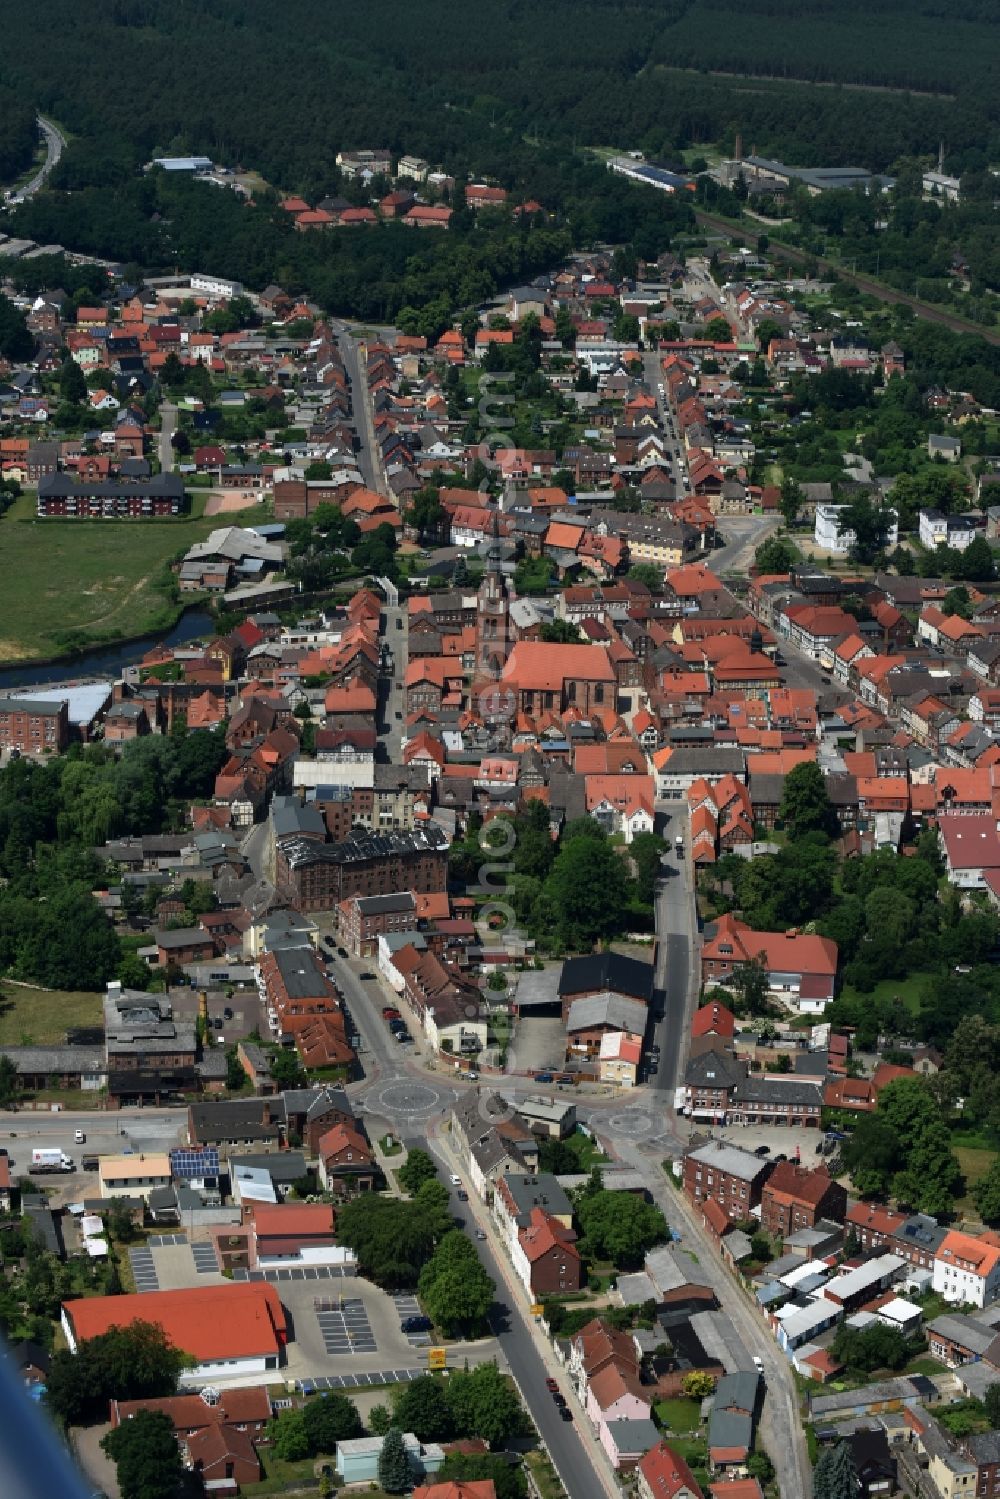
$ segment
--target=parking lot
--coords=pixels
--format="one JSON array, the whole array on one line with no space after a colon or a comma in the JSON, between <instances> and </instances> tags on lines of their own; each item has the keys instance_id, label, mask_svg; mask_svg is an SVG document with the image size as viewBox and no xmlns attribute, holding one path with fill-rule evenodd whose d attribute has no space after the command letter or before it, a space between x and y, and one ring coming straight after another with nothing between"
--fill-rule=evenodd
<instances>
[{"instance_id":1,"label":"parking lot","mask_svg":"<svg viewBox=\"0 0 1000 1499\"><path fill-rule=\"evenodd\" d=\"M713 1134L742 1149L752 1151L767 1145L772 1160L779 1154L785 1154L789 1160L795 1160L798 1149L803 1164L816 1165L820 1159L816 1149L824 1137L823 1131L817 1128L781 1126L729 1124L719 1130L713 1130Z\"/></svg>"},{"instance_id":2,"label":"parking lot","mask_svg":"<svg viewBox=\"0 0 1000 1499\"><path fill-rule=\"evenodd\" d=\"M377 1345L370 1326L363 1299L339 1297L335 1299L317 1299L315 1304L316 1316L326 1353L332 1357L343 1354L366 1353L375 1353Z\"/></svg>"}]
</instances>

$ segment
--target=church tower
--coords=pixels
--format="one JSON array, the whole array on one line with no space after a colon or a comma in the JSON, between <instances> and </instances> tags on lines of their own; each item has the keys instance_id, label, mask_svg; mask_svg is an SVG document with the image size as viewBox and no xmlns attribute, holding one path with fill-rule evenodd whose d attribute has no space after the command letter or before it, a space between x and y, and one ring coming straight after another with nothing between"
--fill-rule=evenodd
<instances>
[{"instance_id":1,"label":"church tower","mask_svg":"<svg viewBox=\"0 0 1000 1499\"><path fill-rule=\"evenodd\" d=\"M499 677L512 644L510 632L510 600L508 584L501 567L499 513L494 511L491 536L487 544L484 575L478 592L476 632L476 675L478 679Z\"/></svg>"}]
</instances>

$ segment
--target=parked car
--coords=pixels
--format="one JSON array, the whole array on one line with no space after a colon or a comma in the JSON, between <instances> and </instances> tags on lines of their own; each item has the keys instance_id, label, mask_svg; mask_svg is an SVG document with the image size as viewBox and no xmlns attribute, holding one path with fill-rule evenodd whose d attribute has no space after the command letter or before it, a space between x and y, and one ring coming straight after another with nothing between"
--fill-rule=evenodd
<instances>
[{"instance_id":1,"label":"parked car","mask_svg":"<svg viewBox=\"0 0 1000 1499\"><path fill-rule=\"evenodd\" d=\"M534 1081L540 1083L552 1083L554 1080L554 1075L550 1072L539 1072L534 1075Z\"/></svg>"},{"instance_id":2,"label":"parked car","mask_svg":"<svg viewBox=\"0 0 1000 1499\"><path fill-rule=\"evenodd\" d=\"M386 1021L390 1020L400 1018L400 1013L397 1007L387 1005L382 1008L382 1016Z\"/></svg>"},{"instance_id":3,"label":"parked car","mask_svg":"<svg viewBox=\"0 0 1000 1499\"><path fill-rule=\"evenodd\" d=\"M361 972L359 976L362 981L370 981L375 979L376 975L370 971L366 970Z\"/></svg>"},{"instance_id":4,"label":"parked car","mask_svg":"<svg viewBox=\"0 0 1000 1499\"><path fill-rule=\"evenodd\" d=\"M324 946L331 949L335 947L334 939L330 936L323 936L322 941Z\"/></svg>"},{"instance_id":5,"label":"parked car","mask_svg":"<svg viewBox=\"0 0 1000 1499\"><path fill-rule=\"evenodd\" d=\"M448 1177L452 1186L462 1186L462 1181L461 1177L453 1173Z\"/></svg>"},{"instance_id":6,"label":"parked car","mask_svg":"<svg viewBox=\"0 0 1000 1499\"><path fill-rule=\"evenodd\" d=\"M469 1193L463 1189L458 1191L457 1195L459 1200L465 1202L469 1201Z\"/></svg>"},{"instance_id":7,"label":"parked car","mask_svg":"<svg viewBox=\"0 0 1000 1499\"><path fill-rule=\"evenodd\" d=\"M487 1236L485 1232L482 1229L478 1228L475 1231L475 1238L478 1240L485 1240Z\"/></svg>"},{"instance_id":8,"label":"parked car","mask_svg":"<svg viewBox=\"0 0 1000 1499\"><path fill-rule=\"evenodd\" d=\"M225 1021L231 1021L234 1017L234 1013L231 1007L226 1006L224 1009L223 1013Z\"/></svg>"},{"instance_id":9,"label":"parked car","mask_svg":"<svg viewBox=\"0 0 1000 1499\"><path fill-rule=\"evenodd\" d=\"M552 1376L546 1378L545 1382L547 1390L554 1393L559 1390L559 1386L558 1381Z\"/></svg>"},{"instance_id":10,"label":"parked car","mask_svg":"<svg viewBox=\"0 0 1000 1499\"><path fill-rule=\"evenodd\" d=\"M558 1407L561 1419L565 1422L573 1422L573 1414L568 1405L563 1404Z\"/></svg>"},{"instance_id":11,"label":"parked car","mask_svg":"<svg viewBox=\"0 0 1000 1499\"><path fill-rule=\"evenodd\" d=\"M770 1148L765 1144L756 1148L754 1154L757 1156L762 1158L770 1154Z\"/></svg>"},{"instance_id":12,"label":"parked car","mask_svg":"<svg viewBox=\"0 0 1000 1499\"><path fill-rule=\"evenodd\" d=\"M339 956L346 959L348 955L347 950L342 946L338 946L336 950Z\"/></svg>"},{"instance_id":13,"label":"parked car","mask_svg":"<svg viewBox=\"0 0 1000 1499\"><path fill-rule=\"evenodd\" d=\"M77 1144L85 1143L86 1139L85 1132L81 1129L75 1129L74 1142Z\"/></svg>"},{"instance_id":14,"label":"parked car","mask_svg":"<svg viewBox=\"0 0 1000 1499\"><path fill-rule=\"evenodd\" d=\"M401 1330L406 1333L415 1333L430 1330L432 1323L430 1318L421 1314L414 1314L404 1318L401 1323Z\"/></svg>"},{"instance_id":15,"label":"parked car","mask_svg":"<svg viewBox=\"0 0 1000 1499\"><path fill-rule=\"evenodd\" d=\"M567 1073L556 1075L555 1081L561 1085L575 1085L576 1079L573 1074Z\"/></svg>"},{"instance_id":16,"label":"parked car","mask_svg":"<svg viewBox=\"0 0 1000 1499\"><path fill-rule=\"evenodd\" d=\"M396 1041L402 1044L411 1043L413 1039L411 1034L405 1026L402 1028L393 1032Z\"/></svg>"}]
</instances>

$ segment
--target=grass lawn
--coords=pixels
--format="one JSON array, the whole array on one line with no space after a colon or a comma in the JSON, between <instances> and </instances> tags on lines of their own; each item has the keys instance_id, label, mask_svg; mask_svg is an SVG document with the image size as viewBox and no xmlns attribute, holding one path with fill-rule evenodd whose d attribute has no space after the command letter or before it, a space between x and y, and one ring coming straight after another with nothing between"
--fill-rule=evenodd
<instances>
[{"instance_id":1,"label":"grass lawn","mask_svg":"<svg viewBox=\"0 0 1000 1499\"><path fill-rule=\"evenodd\" d=\"M889 979L881 981L869 994L864 994L849 985L844 985L843 992L844 997L870 1001L899 998L911 1013L916 1013L930 979L930 975L917 973L902 979Z\"/></svg>"},{"instance_id":2,"label":"grass lawn","mask_svg":"<svg viewBox=\"0 0 1000 1499\"><path fill-rule=\"evenodd\" d=\"M954 1152L959 1162L965 1181L965 1193L961 1198L957 1198L955 1204L956 1211L975 1216L977 1211L972 1194L972 1187L988 1173L997 1156L997 1152L988 1148L965 1146L955 1146Z\"/></svg>"},{"instance_id":3,"label":"grass lawn","mask_svg":"<svg viewBox=\"0 0 1000 1499\"><path fill-rule=\"evenodd\" d=\"M94 993L37 989L5 981L0 987L0 1045L51 1045L64 1042L67 1028L100 1026L103 1022L102 996Z\"/></svg>"},{"instance_id":4,"label":"grass lawn","mask_svg":"<svg viewBox=\"0 0 1000 1499\"><path fill-rule=\"evenodd\" d=\"M922 1374L930 1376L941 1374L944 1367L941 1362L924 1353L908 1362L903 1372L908 1375L913 1374Z\"/></svg>"},{"instance_id":5,"label":"grass lawn","mask_svg":"<svg viewBox=\"0 0 1000 1499\"><path fill-rule=\"evenodd\" d=\"M577 1130L561 1143L570 1148L577 1157L580 1172L589 1172L593 1166L606 1162L608 1158L601 1150L596 1141L590 1138L581 1131Z\"/></svg>"},{"instance_id":6,"label":"grass lawn","mask_svg":"<svg viewBox=\"0 0 1000 1499\"><path fill-rule=\"evenodd\" d=\"M673 1433L683 1434L697 1431L700 1419L700 1404L697 1400L681 1397L677 1397L657 1402L655 1409L658 1420Z\"/></svg>"},{"instance_id":7,"label":"grass lawn","mask_svg":"<svg viewBox=\"0 0 1000 1499\"><path fill-rule=\"evenodd\" d=\"M263 1495L278 1495L304 1487L312 1488L316 1482L314 1475L314 1465L317 1459L308 1458L293 1462L280 1460L269 1447L264 1447L260 1454L264 1477L259 1484L240 1484L242 1493L250 1496ZM334 1460L330 1457L329 1461L332 1469Z\"/></svg>"},{"instance_id":8,"label":"grass lawn","mask_svg":"<svg viewBox=\"0 0 1000 1499\"><path fill-rule=\"evenodd\" d=\"M20 497L0 525L0 562L3 566L5 598L4 625L0 627L0 661L58 656L74 645L136 635L173 622L174 610L156 584L165 563L208 534L218 522L203 518L205 495L193 496L193 516L183 519L155 521L33 521L35 498L33 491Z\"/></svg>"},{"instance_id":9,"label":"grass lawn","mask_svg":"<svg viewBox=\"0 0 1000 1499\"><path fill-rule=\"evenodd\" d=\"M526 1455L526 1463L541 1499L565 1499L565 1491L547 1454L540 1450L534 1450Z\"/></svg>"},{"instance_id":10,"label":"grass lawn","mask_svg":"<svg viewBox=\"0 0 1000 1499\"><path fill-rule=\"evenodd\" d=\"M392 1135L385 1135L379 1139L379 1148L383 1155L387 1157L391 1157L401 1153L403 1148L399 1141Z\"/></svg>"}]
</instances>

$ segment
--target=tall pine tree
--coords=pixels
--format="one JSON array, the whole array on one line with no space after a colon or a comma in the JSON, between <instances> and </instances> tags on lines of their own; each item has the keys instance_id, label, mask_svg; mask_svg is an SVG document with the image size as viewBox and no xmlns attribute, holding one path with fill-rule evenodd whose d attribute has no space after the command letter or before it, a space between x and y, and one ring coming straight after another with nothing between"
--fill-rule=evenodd
<instances>
[{"instance_id":1,"label":"tall pine tree","mask_svg":"<svg viewBox=\"0 0 1000 1499\"><path fill-rule=\"evenodd\" d=\"M378 1461L377 1471L379 1484L388 1494L400 1494L405 1492L411 1487L412 1477L409 1460L401 1433L397 1427L391 1427L385 1435Z\"/></svg>"},{"instance_id":2,"label":"tall pine tree","mask_svg":"<svg viewBox=\"0 0 1000 1499\"><path fill-rule=\"evenodd\" d=\"M813 1477L813 1487L814 1499L855 1499L858 1489L856 1473L848 1444L842 1441L824 1450L815 1467Z\"/></svg>"}]
</instances>

